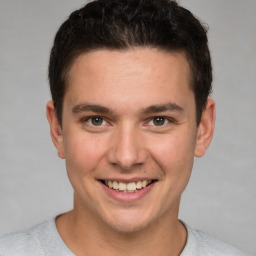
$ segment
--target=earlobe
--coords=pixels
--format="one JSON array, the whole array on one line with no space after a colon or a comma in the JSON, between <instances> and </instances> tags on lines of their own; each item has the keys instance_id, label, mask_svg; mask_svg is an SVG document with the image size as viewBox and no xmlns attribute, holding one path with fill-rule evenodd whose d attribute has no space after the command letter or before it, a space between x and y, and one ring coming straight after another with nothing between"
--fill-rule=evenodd
<instances>
[{"instance_id":1,"label":"earlobe","mask_svg":"<svg viewBox=\"0 0 256 256\"><path fill-rule=\"evenodd\" d=\"M213 99L209 98L208 98L206 107L202 114L201 120L199 126L198 125L197 138L195 152L195 157L200 157L204 155L210 143L213 136L215 121L215 103Z\"/></svg>"},{"instance_id":2,"label":"earlobe","mask_svg":"<svg viewBox=\"0 0 256 256\"><path fill-rule=\"evenodd\" d=\"M63 145L63 139L61 126L56 116L53 101L49 101L47 104L46 109L46 113L47 117L50 127L50 134L53 142L58 152L58 156L63 159L65 158L64 150Z\"/></svg>"}]
</instances>

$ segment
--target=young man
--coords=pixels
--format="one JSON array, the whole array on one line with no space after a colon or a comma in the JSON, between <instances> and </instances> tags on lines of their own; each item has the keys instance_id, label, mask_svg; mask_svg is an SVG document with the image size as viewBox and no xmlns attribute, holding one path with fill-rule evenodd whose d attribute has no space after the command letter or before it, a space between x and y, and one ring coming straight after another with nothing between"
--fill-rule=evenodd
<instances>
[{"instance_id":1,"label":"young man","mask_svg":"<svg viewBox=\"0 0 256 256\"><path fill-rule=\"evenodd\" d=\"M208 97L211 91L212 73L211 62L205 29L191 13L172 0L98 0L71 14L68 20L64 22L57 33L51 53L49 69L49 77L52 99L47 105L47 116L50 126L52 140L58 151L59 157L65 159L68 176L74 189L74 209L24 232L3 236L0 241L0 255L82 255L90 256L95 255L141 255L181 256L200 255L246 255L240 251L202 232L191 229L178 219L178 214L181 195L188 183L192 168L194 156L200 157L204 155L213 135L215 116L215 105L213 100Z\"/></svg>"}]
</instances>

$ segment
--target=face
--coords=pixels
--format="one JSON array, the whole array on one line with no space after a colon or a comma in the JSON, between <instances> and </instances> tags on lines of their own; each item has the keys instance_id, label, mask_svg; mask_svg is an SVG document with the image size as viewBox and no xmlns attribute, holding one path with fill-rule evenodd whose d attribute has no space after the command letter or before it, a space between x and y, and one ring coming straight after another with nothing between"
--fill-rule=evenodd
<instances>
[{"instance_id":1,"label":"face","mask_svg":"<svg viewBox=\"0 0 256 256\"><path fill-rule=\"evenodd\" d=\"M52 127L52 137L61 157L66 159L66 165L69 178L75 192L75 211L91 221L106 225L115 230L130 232L142 229L164 217L177 218L180 197L188 182L192 169L194 154L202 155L207 147L200 144L200 137L206 130L197 128L194 95L190 85L191 77L189 63L182 53L168 53L146 48L122 51L98 50L80 56L73 65L69 75L69 86L64 98L63 113L63 121L61 130L53 114L50 122ZM48 120L50 110L48 104Z\"/></svg>"}]
</instances>

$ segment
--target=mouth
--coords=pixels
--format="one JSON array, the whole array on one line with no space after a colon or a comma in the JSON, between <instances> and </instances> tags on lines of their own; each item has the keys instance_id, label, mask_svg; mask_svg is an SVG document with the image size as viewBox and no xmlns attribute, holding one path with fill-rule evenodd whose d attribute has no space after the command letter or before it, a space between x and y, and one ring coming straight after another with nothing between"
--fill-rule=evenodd
<instances>
[{"instance_id":1,"label":"mouth","mask_svg":"<svg viewBox=\"0 0 256 256\"><path fill-rule=\"evenodd\" d=\"M135 193L139 191L144 189L153 183L154 183L158 180L141 180L127 183L113 180L112 181L108 180L100 180L101 184L102 183L109 188L118 192L125 193Z\"/></svg>"}]
</instances>

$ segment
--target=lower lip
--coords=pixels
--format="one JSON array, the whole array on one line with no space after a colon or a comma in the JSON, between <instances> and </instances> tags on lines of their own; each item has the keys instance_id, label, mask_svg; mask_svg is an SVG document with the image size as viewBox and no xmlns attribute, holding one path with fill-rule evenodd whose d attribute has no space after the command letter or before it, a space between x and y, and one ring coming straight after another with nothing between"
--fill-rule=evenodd
<instances>
[{"instance_id":1,"label":"lower lip","mask_svg":"<svg viewBox=\"0 0 256 256\"><path fill-rule=\"evenodd\" d=\"M117 190L112 189L105 185L101 182L99 181L100 184L108 195L112 198L118 201L125 202L134 202L139 200L145 197L152 189L156 183L156 182L151 183L151 184L146 187L142 189L140 189L135 192L130 192L132 193L126 192L128 193L122 192L120 192Z\"/></svg>"}]
</instances>

